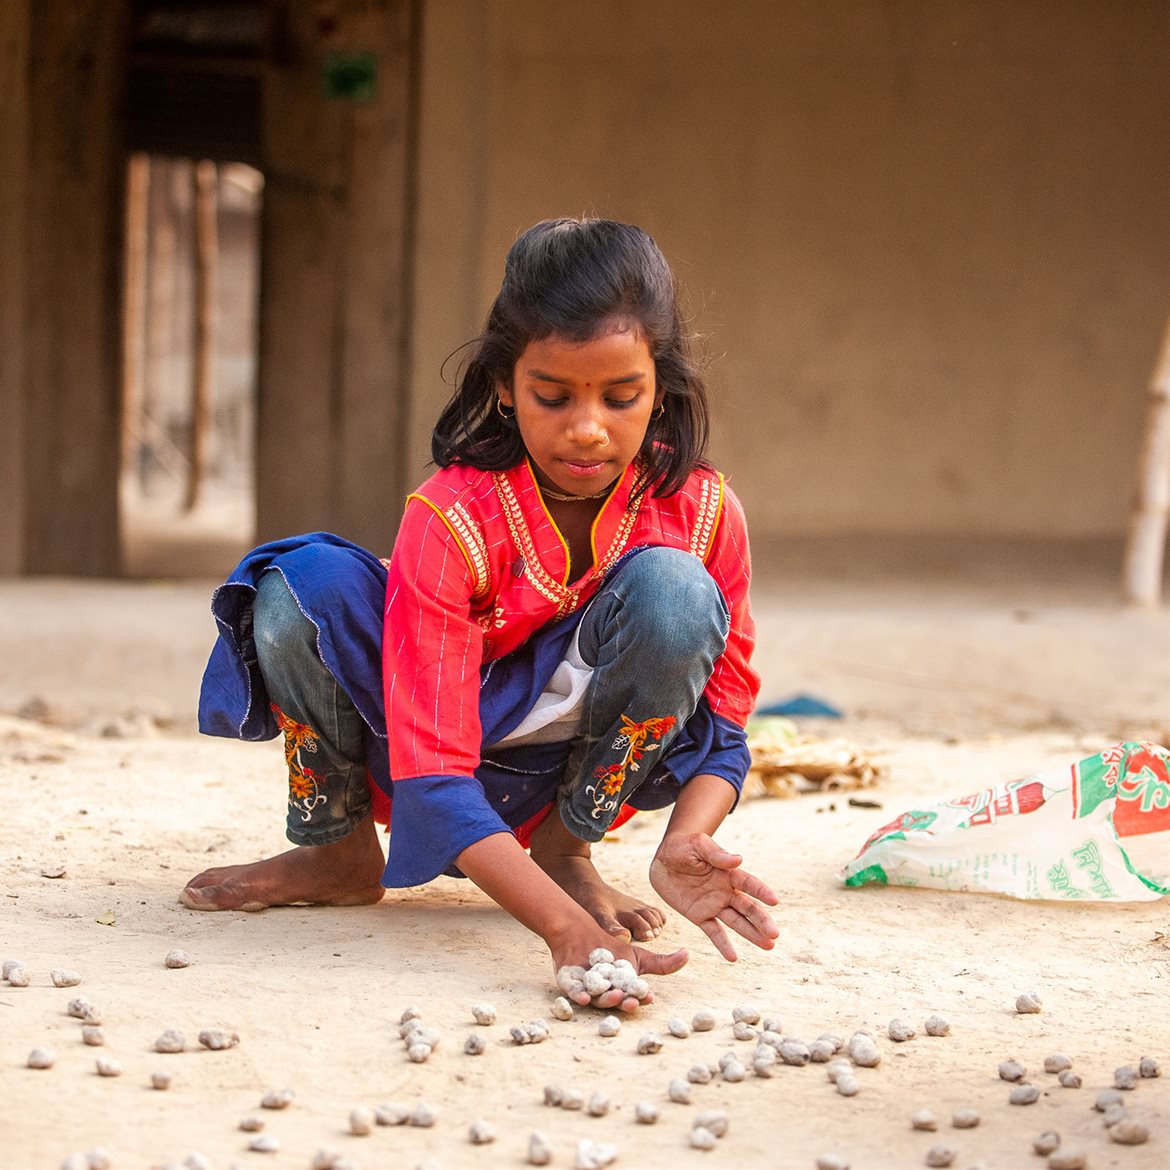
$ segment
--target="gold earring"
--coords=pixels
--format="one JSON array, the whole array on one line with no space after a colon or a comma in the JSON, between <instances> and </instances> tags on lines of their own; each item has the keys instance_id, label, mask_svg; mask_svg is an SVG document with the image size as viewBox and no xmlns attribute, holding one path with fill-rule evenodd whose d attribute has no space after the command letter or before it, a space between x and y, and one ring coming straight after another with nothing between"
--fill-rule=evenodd
<instances>
[{"instance_id":1,"label":"gold earring","mask_svg":"<svg viewBox=\"0 0 1170 1170\"><path fill-rule=\"evenodd\" d=\"M511 413L505 413L504 406L501 399L497 396L495 404L496 410L499 415L507 421L512 420L515 416L515 409L511 408Z\"/></svg>"},{"instance_id":2,"label":"gold earring","mask_svg":"<svg viewBox=\"0 0 1170 1170\"><path fill-rule=\"evenodd\" d=\"M652 413L651 418L652 421L657 421L663 417L665 409L664 402L661 402L656 411Z\"/></svg>"}]
</instances>

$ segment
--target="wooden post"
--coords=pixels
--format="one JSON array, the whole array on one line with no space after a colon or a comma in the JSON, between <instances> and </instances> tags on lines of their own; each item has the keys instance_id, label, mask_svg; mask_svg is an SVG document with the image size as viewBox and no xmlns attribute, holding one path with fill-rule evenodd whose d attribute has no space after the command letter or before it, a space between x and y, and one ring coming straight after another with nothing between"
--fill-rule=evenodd
<instances>
[{"instance_id":1,"label":"wooden post","mask_svg":"<svg viewBox=\"0 0 1170 1170\"><path fill-rule=\"evenodd\" d=\"M1123 593L1126 602L1149 607L1157 606L1160 601L1168 522L1170 518L1170 321L1168 321L1148 398L1143 443L1139 461L1137 488L1131 513L1124 559Z\"/></svg>"},{"instance_id":2,"label":"wooden post","mask_svg":"<svg viewBox=\"0 0 1170 1170\"><path fill-rule=\"evenodd\" d=\"M151 167L150 157L142 152L130 156L127 169L125 267L123 309L122 398L122 472L124 476L133 474L137 464L142 406L145 348L148 226L148 214Z\"/></svg>"},{"instance_id":3,"label":"wooden post","mask_svg":"<svg viewBox=\"0 0 1170 1170\"><path fill-rule=\"evenodd\" d=\"M207 454L211 425L215 345L215 288L218 253L217 214L217 190L218 174L216 162L201 159L193 169L195 272L192 386L192 405L189 466L185 510L189 512L195 509L202 498L207 468Z\"/></svg>"}]
</instances>

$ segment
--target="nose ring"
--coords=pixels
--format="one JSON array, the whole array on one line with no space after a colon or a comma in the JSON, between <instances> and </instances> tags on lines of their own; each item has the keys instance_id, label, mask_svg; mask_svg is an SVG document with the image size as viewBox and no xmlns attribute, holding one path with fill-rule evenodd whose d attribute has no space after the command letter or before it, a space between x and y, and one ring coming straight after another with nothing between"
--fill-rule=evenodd
<instances>
[{"instance_id":1,"label":"nose ring","mask_svg":"<svg viewBox=\"0 0 1170 1170\"><path fill-rule=\"evenodd\" d=\"M599 445L603 447L609 445L610 440L608 434L603 434Z\"/></svg>"}]
</instances>

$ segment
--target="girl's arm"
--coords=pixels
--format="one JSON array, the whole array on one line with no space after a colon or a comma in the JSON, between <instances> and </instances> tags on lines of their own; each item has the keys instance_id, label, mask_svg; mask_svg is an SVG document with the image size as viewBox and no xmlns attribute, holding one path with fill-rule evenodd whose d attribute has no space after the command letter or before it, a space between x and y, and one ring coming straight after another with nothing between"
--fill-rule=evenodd
<instances>
[{"instance_id":1,"label":"girl's arm","mask_svg":"<svg viewBox=\"0 0 1170 1170\"><path fill-rule=\"evenodd\" d=\"M641 974L669 974L681 968L688 959L685 949L665 955L638 948L607 932L536 864L511 833L498 833L483 838L463 850L456 859L460 870L504 909L545 941L557 970L566 965L588 966L589 952L602 946L619 958L627 958ZM592 1001L586 992L577 1001L604 1008L619 1007L631 1011L638 1006L638 1000L625 1000L618 990Z\"/></svg>"},{"instance_id":2,"label":"girl's arm","mask_svg":"<svg viewBox=\"0 0 1170 1170\"><path fill-rule=\"evenodd\" d=\"M658 894L670 905L700 927L729 962L737 959L727 927L762 949L771 949L780 931L764 907L778 904L779 898L763 881L741 869L742 857L722 849L711 836L735 803L737 792L724 778L707 774L695 775L682 787L663 838L650 867L650 882Z\"/></svg>"}]
</instances>

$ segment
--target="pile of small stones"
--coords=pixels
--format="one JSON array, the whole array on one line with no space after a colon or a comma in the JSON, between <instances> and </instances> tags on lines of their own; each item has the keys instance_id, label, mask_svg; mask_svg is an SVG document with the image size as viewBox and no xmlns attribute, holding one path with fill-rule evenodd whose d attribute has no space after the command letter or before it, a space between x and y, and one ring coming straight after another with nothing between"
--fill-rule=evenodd
<instances>
[{"instance_id":1,"label":"pile of small stones","mask_svg":"<svg viewBox=\"0 0 1170 1170\"><path fill-rule=\"evenodd\" d=\"M588 957L589 968L571 965L560 968L556 974L557 985L566 997L574 998L586 993L594 1003L613 988L621 991L625 997L645 1002L651 997L649 982L639 976L633 965L628 960L615 958L612 952L604 948L595 948Z\"/></svg>"}]
</instances>

